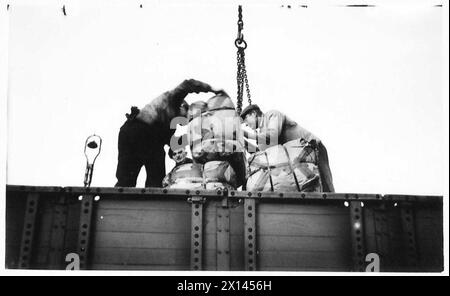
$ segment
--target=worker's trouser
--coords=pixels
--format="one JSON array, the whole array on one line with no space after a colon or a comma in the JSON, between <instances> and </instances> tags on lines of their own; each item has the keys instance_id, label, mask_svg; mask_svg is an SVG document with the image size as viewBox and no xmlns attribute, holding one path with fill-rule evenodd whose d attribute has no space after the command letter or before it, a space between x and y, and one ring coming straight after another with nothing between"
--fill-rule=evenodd
<instances>
[{"instance_id":1,"label":"worker's trouser","mask_svg":"<svg viewBox=\"0 0 450 296\"><path fill-rule=\"evenodd\" d=\"M318 150L318 166L322 184L322 191L325 192L334 192L334 187L332 179L332 176L329 164L328 158L327 151L325 147L322 143L323 142L319 142L317 146Z\"/></svg>"},{"instance_id":2,"label":"worker's trouser","mask_svg":"<svg viewBox=\"0 0 450 296\"><path fill-rule=\"evenodd\" d=\"M118 140L118 162L116 174L117 180L116 187L135 187L138 175L143 165L145 166L147 176L146 178L145 187L161 187L163 179L165 175L165 159L164 144L159 138L162 131L152 127L136 119L132 118L127 120L120 129Z\"/></svg>"}]
</instances>

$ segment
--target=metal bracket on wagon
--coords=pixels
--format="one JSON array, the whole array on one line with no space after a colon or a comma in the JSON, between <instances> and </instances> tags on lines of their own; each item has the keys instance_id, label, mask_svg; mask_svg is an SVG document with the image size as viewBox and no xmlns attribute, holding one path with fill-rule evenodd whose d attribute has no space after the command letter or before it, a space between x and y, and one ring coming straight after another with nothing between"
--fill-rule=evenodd
<instances>
[{"instance_id":1,"label":"metal bracket on wagon","mask_svg":"<svg viewBox=\"0 0 450 296\"><path fill-rule=\"evenodd\" d=\"M198 203L202 204L205 203L206 199L206 198L198 196L192 196L194 197L190 197L186 200L190 203L195 204L200 204Z\"/></svg>"}]
</instances>

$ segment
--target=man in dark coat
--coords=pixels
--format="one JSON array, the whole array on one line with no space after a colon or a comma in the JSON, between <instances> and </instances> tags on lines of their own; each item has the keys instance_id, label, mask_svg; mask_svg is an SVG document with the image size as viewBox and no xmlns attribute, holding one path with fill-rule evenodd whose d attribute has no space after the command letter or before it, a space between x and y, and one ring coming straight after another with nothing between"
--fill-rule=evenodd
<instances>
[{"instance_id":1,"label":"man in dark coat","mask_svg":"<svg viewBox=\"0 0 450 296\"><path fill-rule=\"evenodd\" d=\"M165 175L165 153L163 148L165 144L170 144L170 140L176 130L171 127L171 122L174 118L181 117L186 117L189 106L184 99L190 93L208 92L219 93L220 90L213 89L210 85L193 79L184 81L174 89L166 92L156 98L140 110L136 107L131 107L131 114L126 114L127 119L120 129L118 140L118 163L116 173L117 180L116 187L132 187L136 186L137 178L141 168L144 164L147 175L145 187L161 187L162 180Z\"/></svg>"}]
</instances>

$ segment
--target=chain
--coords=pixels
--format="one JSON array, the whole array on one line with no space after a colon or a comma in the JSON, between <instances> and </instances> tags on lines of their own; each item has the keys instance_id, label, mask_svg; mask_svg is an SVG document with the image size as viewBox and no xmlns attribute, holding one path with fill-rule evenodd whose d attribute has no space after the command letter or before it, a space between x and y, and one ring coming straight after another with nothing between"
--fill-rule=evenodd
<instances>
[{"instance_id":1,"label":"chain","mask_svg":"<svg viewBox=\"0 0 450 296\"><path fill-rule=\"evenodd\" d=\"M247 96L248 102L250 106L252 104L250 91L247 74L245 62L245 54L243 49L242 51L241 57L242 69L242 76L245 83L245 85Z\"/></svg>"},{"instance_id":2,"label":"chain","mask_svg":"<svg viewBox=\"0 0 450 296\"><path fill-rule=\"evenodd\" d=\"M237 52L237 74L236 78L237 82L237 105L236 109L239 115L241 113L242 109L242 84L241 65L241 57L239 49Z\"/></svg>"},{"instance_id":3,"label":"chain","mask_svg":"<svg viewBox=\"0 0 450 296\"><path fill-rule=\"evenodd\" d=\"M247 44L242 33L243 27L242 12L242 8L240 5L238 8L238 33L237 38L235 41L235 46L238 48L237 53L237 77L236 75L237 83L237 107L236 109L239 115L242 110L242 104L244 92L244 86L247 95L248 103L250 104L252 103L246 68L245 61L245 51Z\"/></svg>"}]
</instances>

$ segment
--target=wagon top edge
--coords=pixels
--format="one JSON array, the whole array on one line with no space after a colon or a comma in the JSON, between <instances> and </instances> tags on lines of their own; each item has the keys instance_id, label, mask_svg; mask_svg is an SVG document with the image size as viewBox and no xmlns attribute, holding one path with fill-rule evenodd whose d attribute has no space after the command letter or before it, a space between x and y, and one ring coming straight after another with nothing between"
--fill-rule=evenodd
<instances>
[{"instance_id":1,"label":"wagon top edge","mask_svg":"<svg viewBox=\"0 0 450 296\"><path fill-rule=\"evenodd\" d=\"M18 185L6 185L6 191L9 192L64 193L76 195L85 195L89 194L96 195L102 194L120 196L139 196L143 197L160 196L182 197L183 198L194 196L209 198L215 197L220 198L228 197L242 199L250 198L261 199L277 199L290 200L288 199L321 200L353 201L357 200L364 201L369 201L416 202L442 202L444 196L432 195L410 195L388 194L372 194L350 193L290 192L262 192L215 190L201 190L153 188L110 187L80 187L40 186Z\"/></svg>"}]
</instances>

